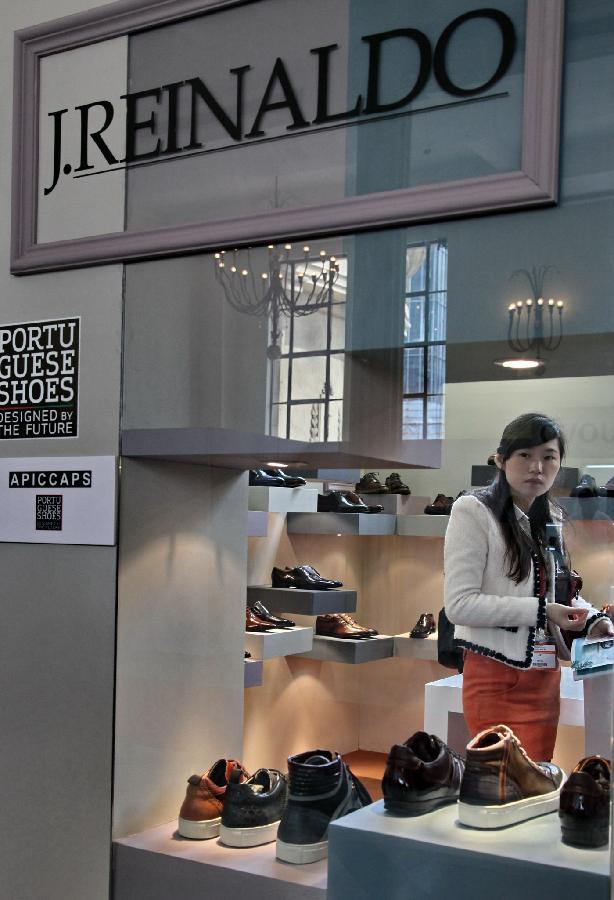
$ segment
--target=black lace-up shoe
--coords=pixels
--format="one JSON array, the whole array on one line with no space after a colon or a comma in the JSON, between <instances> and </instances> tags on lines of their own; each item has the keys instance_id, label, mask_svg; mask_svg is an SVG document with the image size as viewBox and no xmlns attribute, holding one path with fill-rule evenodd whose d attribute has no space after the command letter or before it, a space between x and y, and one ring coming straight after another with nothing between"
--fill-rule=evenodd
<instances>
[{"instance_id":1,"label":"black lace-up shoe","mask_svg":"<svg viewBox=\"0 0 614 900\"><path fill-rule=\"evenodd\" d=\"M398 815L413 816L430 812L438 807L452 803L458 799L465 761L436 736L420 731L414 734L402 745L394 745L390 750L382 783L385 809Z\"/></svg>"},{"instance_id":2,"label":"black lace-up shoe","mask_svg":"<svg viewBox=\"0 0 614 900\"><path fill-rule=\"evenodd\" d=\"M313 750L288 758L289 778L288 801L278 829L276 852L277 858L289 863L306 864L325 858L328 851L328 829L330 822L372 803L371 797L358 779L352 773L337 753L324 750Z\"/></svg>"},{"instance_id":3,"label":"black lace-up shoe","mask_svg":"<svg viewBox=\"0 0 614 900\"><path fill-rule=\"evenodd\" d=\"M391 494L410 495L411 493L409 486L402 481L399 474L394 472L385 479L385 485L389 490Z\"/></svg>"},{"instance_id":4,"label":"black lace-up shoe","mask_svg":"<svg viewBox=\"0 0 614 900\"><path fill-rule=\"evenodd\" d=\"M598 490L596 482L593 476L586 474L581 477L581 478L578 484L571 490L570 495L572 497L577 497L581 498L594 497L598 496Z\"/></svg>"},{"instance_id":5,"label":"black lace-up shoe","mask_svg":"<svg viewBox=\"0 0 614 900\"><path fill-rule=\"evenodd\" d=\"M278 770L261 768L248 780L240 784L240 773L231 775L224 799L220 830L220 841L227 846L236 847L252 847L271 842L275 840L279 823L286 803L287 785L285 777Z\"/></svg>"},{"instance_id":6,"label":"black lace-up shoe","mask_svg":"<svg viewBox=\"0 0 614 900\"><path fill-rule=\"evenodd\" d=\"M581 759L561 789L559 813L563 843L580 847L597 847L607 845L609 836L611 765L610 761L599 756L592 756Z\"/></svg>"},{"instance_id":7,"label":"black lace-up shoe","mask_svg":"<svg viewBox=\"0 0 614 900\"><path fill-rule=\"evenodd\" d=\"M250 604L250 608L256 615L260 619L272 627L280 629L287 629L295 626L295 622L292 620L276 616L270 613L268 609L259 600Z\"/></svg>"}]
</instances>

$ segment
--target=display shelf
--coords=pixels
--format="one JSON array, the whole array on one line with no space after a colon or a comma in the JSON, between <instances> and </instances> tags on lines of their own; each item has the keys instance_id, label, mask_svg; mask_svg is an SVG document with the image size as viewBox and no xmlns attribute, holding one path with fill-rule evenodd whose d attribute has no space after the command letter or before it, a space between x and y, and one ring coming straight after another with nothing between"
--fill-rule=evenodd
<instances>
[{"instance_id":1,"label":"display shelf","mask_svg":"<svg viewBox=\"0 0 614 900\"><path fill-rule=\"evenodd\" d=\"M396 524L397 526L396 531L397 535L423 537L444 537L449 521L449 515L423 515L416 515L398 516Z\"/></svg>"},{"instance_id":2,"label":"display shelf","mask_svg":"<svg viewBox=\"0 0 614 900\"><path fill-rule=\"evenodd\" d=\"M281 629L269 632L245 632L245 649L249 651L255 659L263 660L290 655L302 653L311 649L313 640L313 628L300 626L287 629Z\"/></svg>"},{"instance_id":3,"label":"display shelf","mask_svg":"<svg viewBox=\"0 0 614 900\"><path fill-rule=\"evenodd\" d=\"M589 497L585 498L569 497L558 497L558 501L568 514L571 520L582 520L607 521L614 520L614 497Z\"/></svg>"},{"instance_id":4,"label":"display shelf","mask_svg":"<svg viewBox=\"0 0 614 900\"><path fill-rule=\"evenodd\" d=\"M312 648L309 652L298 654L302 657L324 661L352 664L359 664L379 660L393 656L394 640L392 636L378 635L369 639L356 640L344 639L314 635Z\"/></svg>"},{"instance_id":5,"label":"display shelf","mask_svg":"<svg viewBox=\"0 0 614 900\"><path fill-rule=\"evenodd\" d=\"M317 512L315 513L289 513L287 519L287 530L289 534L329 534L352 535L395 535L396 523L396 517L385 513L347 513Z\"/></svg>"},{"instance_id":6,"label":"display shelf","mask_svg":"<svg viewBox=\"0 0 614 900\"><path fill-rule=\"evenodd\" d=\"M248 537L266 537L268 534L268 516L267 512L250 510L248 513L248 522L247 531Z\"/></svg>"},{"instance_id":7,"label":"display shelf","mask_svg":"<svg viewBox=\"0 0 614 900\"><path fill-rule=\"evenodd\" d=\"M328 900L345 900L349 897L408 897L417 900L453 897L457 900L492 900L493 896L504 897L522 897L526 900L558 900L562 897L589 897L593 900L609 900L609 848L579 850L561 843L559 818L556 812L510 827L491 831L471 829L458 824L456 804L416 817L397 817L386 812L382 800L331 823L329 830L329 861ZM408 873L412 873L411 890L408 894Z\"/></svg>"},{"instance_id":8,"label":"display shelf","mask_svg":"<svg viewBox=\"0 0 614 900\"><path fill-rule=\"evenodd\" d=\"M236 849L226 847L217 840L186 840L177 834L175 821L115 841L113 847L114 900L134 900L136 895L151 900L165 900L176 897L186 900L200 900L204 897L217 898L248 897L252 900L326 900L327 859L305 865L288 865L275 858L275 842L257 847Z\"/></svg>"},{"instance_id":9,"label":"display shelf","mask_svg":"<svg viewBox=\"0 0 614 900\"><path fill-rule=\"evenodd\" d=\"M303 486L293 487L281 487L249 486L248 507L250 511L264 511L280 513L295 512L317 512L318 489L311 487Z\"/></svg>"},{"instance_id":10,"label":"display shelf","mask_svg":"<svg viewBox=\"0 0 614 900\"><path fill-rule=\"evenodd\" d=\"M247 597L248 605L257 601L261 602L271 611L277 613L290 613L316 616L321 614L337 612L355 612L357 603L357 592L339 589L331 590L283 589L257 585L247 587Z\"/></svg>"},{"instance_id":11,"label":"display shelf","mask_svg":"<svg viewBox=\"0 0 614 900\"><path fill-rule=\"evenodd\" d=\"M398 657L419 659L433 661L437 661L437 633L432 634L423 639L419 638L411 638L409 632L401 634L394 635L394 656Z\"/></svg>"},{"instance_id":12,"label":"display shelf","mask_svg":"<svg viewBox=\"0 0 614 900\"><path fill-rule=\"evenodd\" d=\"M252 659L246 658L244 661L244 687L247 688L258 686L262 684L263 680L263 663L261 659Z\"/></svg>"},{"instance_id":13,"label":"display shelf","mask_svg":"<svg viewBox=\"0 0 614 900\"><path fill-rule=\"evenodd\" d=\"M425 496L404 495L396 494L359 494L367 505L379 504L384 507L383 514L390 514L407 516L412 515L422 514L426 505L432 503L432 498Z\"/></svg>"}]
</instances>

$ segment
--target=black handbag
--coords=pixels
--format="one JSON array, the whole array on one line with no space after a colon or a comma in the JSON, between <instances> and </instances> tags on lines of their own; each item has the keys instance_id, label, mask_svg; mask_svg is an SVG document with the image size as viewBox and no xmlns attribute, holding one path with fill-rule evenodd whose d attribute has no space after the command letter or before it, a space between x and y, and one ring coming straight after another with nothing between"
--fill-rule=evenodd
<instances>
[{"instance_id":1,"label":"black handbag","mask_svg":"<svg viewBox=\"0 0 614 900\"><path fill-rule=\"evenodd\" d=\"M444 607L439 611L438 620L437 642L438 656L438 663L445 667L457 670L459 673L463 671L463 651L457 643L454 637L454 627L447 617Z\"/></svg>"}]
</instances>

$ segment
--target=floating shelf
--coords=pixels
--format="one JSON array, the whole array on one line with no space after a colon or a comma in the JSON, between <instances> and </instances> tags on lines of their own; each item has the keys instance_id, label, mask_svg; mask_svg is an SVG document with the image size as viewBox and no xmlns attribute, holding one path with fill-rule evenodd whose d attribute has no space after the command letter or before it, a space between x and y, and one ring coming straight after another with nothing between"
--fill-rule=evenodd
<instances>
[{"instance_id":1,"label":"floating shelf","mask_svg":"<svg viewBox=\"0 0 614 900\"><path fill-rule=\"evenodd\" d=\"M345 513L318 512L314 513L289 513L287 519L287 531L291 534L330 534L353 535L394 535L396 528L396 516L383 513Z\"/></svg>"},{"instance_id":2,"label":"floating shelf","mask_svg":"<svg viewBox=\"0 0 614 900\"><path fill-rule=\"evenodd\" d=\"M311 649L313 640L313 629L309 627L297 626L293 628L266 632L245 632L245 647L255 659L263 660L303 653Z\"/></svg>"},{"instance_id":3,"label":"floating shelf","mask_svg":"<svg viewBox=\"0 0 614 900\"><path fill-rule=\"evenodd\" d=\"M426 505L432 502L432 497L410 495L390 494L359 494L364 502L368 505L380 504L384 507L383 514L406 515L413 515L422 514Z\"/></svg>"},{"instance_id":4,"label":"floating shelf","mask_svg":"<svg viewBox=\"0 0 614 900\"><path fill-rule=\"evenodd\" d=\"M350 664L359 664L388 658L393 656L394 646L394 638L390 636L379 635L369 639L353 640L314 635L312 648L310 652L300 654L302 657L324 661L336 662Z\"/></svg>"},{"instance_id":5,"label":"floating shelf","mask_svg":"<svg viewBox=\"0 0 614 900\"><path fill-rule=\"evenodd\" d=\"M248 522L247 531L248 537L266 537L268 533L268 513L261 511L250 511L248 513Z\"/></svg>"},{"instance_id":6,"label":"floating shelf","mask_svg":"<svg viewBox=\"0 0 614 900\"><path fill-rule=\"evenodd\" d=\"M413 515L399 516L396 521L397 528L396 531L397 535L423 537L444 537L450 517L447 515L424 515Z\"/></svg>"},{"instance_id":7,"label":"floating shelf","mask_svg":"<svg viewBox=\"0 0 614 900\"><path fill-rule=\"evenodd\" d=\"M426 660L433 661L437 661L437 633L432 634L423 639L417 638L411 638L409 632L400 634L394 636L394 656L399 657Z\"/></svg>"},{"instance_id":8,"label":"floating shelf","mask_svg":"<svg viewBox=\"0 0 614 900\"><path fill-rule=\"evenodd\" d=\"M263 681L263 661L260 659L245 659L244 664L244 689L261 685Z\"/></svg>"},{"instance_id":9,"label":"floating shelf","mask_svg":"<svg viewBox=\"0 0 614 900\"><path fill-rule=\"evenodd\" d=\"M355 612L357 603L357 592L339 589L335 590L279 589L266 586L247 586L247 598L248 604L259 601L275 614L281 612L315 616L326 613L343 612Z\"/></svg>"},{"instance_id":10,"label":"floating shelf","mask_svg":"<svg viewBox=\"0 0 614 900\"><path fill-rule=\"evenodd\" d=\"M313 512L317 511L318 490L311 487L301 486L293 488L284 487L249 486L248 507L250 511L266 511L279 513L296 512Z\"/></svg>"}]
</instances>

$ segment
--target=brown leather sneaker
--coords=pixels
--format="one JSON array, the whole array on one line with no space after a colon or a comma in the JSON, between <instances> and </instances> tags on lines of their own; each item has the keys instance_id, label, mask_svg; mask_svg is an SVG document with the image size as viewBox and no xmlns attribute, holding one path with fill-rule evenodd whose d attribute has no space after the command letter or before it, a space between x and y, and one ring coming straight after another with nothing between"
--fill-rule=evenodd
<instances>
[{"instance_id":1,"label":"brown leather sneaker","mask_svg":"<svg viewBox=\"0 0 614 900\"><path fill-rule=\"evenodd\" d=\"M239 769L241 782L246 781L250 776L239 761L220 759L204 774L190 776L185 798L180 810L178 820L178 833L184 837L195 839L208 839L219 835L223 801L230 775L235 769Z\"/></svg>"},{"instance_id":2,"label":"brown leather sneaker","mask_svg":"<svg viewBox=\"0 0 614 900\"><path fill-rule=\"evenodd\" d=\"M517 738L507 725L498 725L481 732L468 744L465 770L461 786L458 806L459 822L470 827L487 829L504 827L554 811L558 809L561 784L565 776L561 769L552 763L535 763L528 756Z\"/></svg>"},{"instance_id":3,"label":"brown leather sneaker","mask_svg":"<svg viewBox=\"0 0 614 900\"><path fill-rule=\"evenodd\" d=\"M456 802L464 769L464 760L437 737L419 730L402 745L394 745L390 750L382 783L385 809L399 815L414 816L429 812L441 806Z\"/></svg>"},{"instance_id":4,"label":"brown leather sneaker","mask_svg":"<svg viewBox=\"0 0 614 900\"><path fill-rule=\"evenodd\" d=\"M580 847L597 847L607 845L609 837L611 765L610 761L599 756L591 756L582 759L576 766L561 791L559 813L563 843Z\"/></svg>"}]
</instances>

